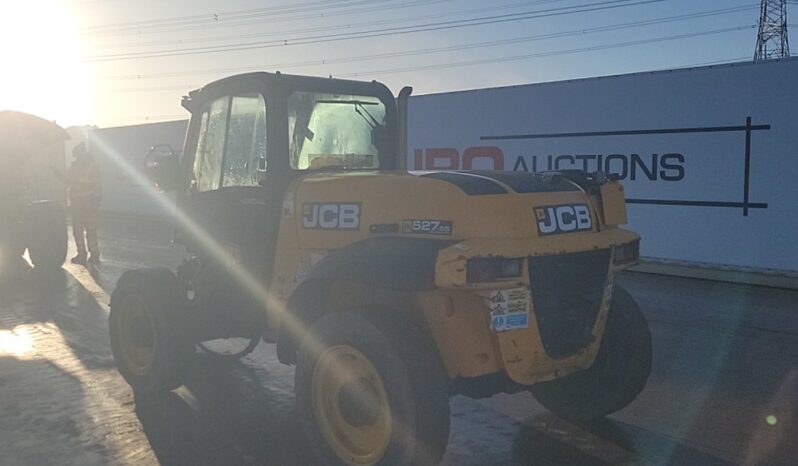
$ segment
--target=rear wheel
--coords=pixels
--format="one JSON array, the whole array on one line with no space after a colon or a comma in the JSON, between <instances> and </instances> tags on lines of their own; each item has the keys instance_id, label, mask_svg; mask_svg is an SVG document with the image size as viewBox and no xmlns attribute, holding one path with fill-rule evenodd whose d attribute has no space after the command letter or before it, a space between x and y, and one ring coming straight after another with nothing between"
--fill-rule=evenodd
<instances>
[{"instance_id":1,"label":"rear wheel","mask_svg":"<svg viewBox=\"0 0 798 466\"><path fill-rule=\"evenodd\" d=\"M59 205L53 202L40 202L31 205L26 228L27 247L31 261L37 269L48 270L59 269L64 262L67 254L67 227L64 209Z\"/></svg>"},{"instance_id":2,"label":"rear wheel","mask_svg":"<svg viewBox=\"0 0 798 466\"><path fill-rule=\"evenodd\" d=\"M109 325L112 350L119 372L137 393L146 394L175 389L184 383L189 371L193 353L193 343L187 334L185 312L186 306L175 276L167 269L142 269L125 272L120 279L112 295Z\"/></svg>"},{"instance_id":3,"label":"rear wheel","mask_svg":"<svg viewBox=\"0 0 798 466\"><path fill-rule=\"evenodd\" d=\"M556 380L535 385L530 389L536 399L549 410L564 418L576 421L587 421L602 417L624 408L634 400L644 387L651 371L652 357L651 335L645 318L636 302L624 289L616 285L614 291L606 329L595 362L590 368Z\"/></svg>"},{"instance_id":4,"label":"rear wheel","mask_svg":"<svg viewBox=\"0 0 798 466\"><path fill-rule=\"evenodd\" d=\"M302 426L309 440L323 464L368 466L377 465L420 465L437 464L445 451L449 433L448 389L445 374L432 344L423 331L405 322L370 319L355 313L335 313L323 317L314 324L300 347L296 373L297 408Z\"/></svg>"}]
</instances>

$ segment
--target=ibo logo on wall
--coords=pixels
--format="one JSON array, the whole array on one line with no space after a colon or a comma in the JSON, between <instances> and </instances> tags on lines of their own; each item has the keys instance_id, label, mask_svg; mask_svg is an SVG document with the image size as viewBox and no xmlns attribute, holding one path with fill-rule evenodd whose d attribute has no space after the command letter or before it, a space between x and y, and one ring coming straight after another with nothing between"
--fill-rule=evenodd
<instances>
[{"instance_id":1,"label":"ibo logo on wall","mask_svg":"<svg viewBox=\"0 0 798 466\"><path fill-rule=\"evenodd\" d=\"M798 216L794 215L798 186L794 179L798 169L798 120L794 114L798 104L798 59L786 59L641 73L414 96L408 102L407 133L407 166L419 170L489 170L523 172L601 171L622 183L628 210L628 228L642 236L641 257L732 267L771 269L798 273L798 243L790 233L798 228ZM539 220L532 204L528 211L536 225ZM591 206L592 222L599 222L599 216ZM541 226L557 229L558 224L546 221Z\"/></svg>"}]
</instances>

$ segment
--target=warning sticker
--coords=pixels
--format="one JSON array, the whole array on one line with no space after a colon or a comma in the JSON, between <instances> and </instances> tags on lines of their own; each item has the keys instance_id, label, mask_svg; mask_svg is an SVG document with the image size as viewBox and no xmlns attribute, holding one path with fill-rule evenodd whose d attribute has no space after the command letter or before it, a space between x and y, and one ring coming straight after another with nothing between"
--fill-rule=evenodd
<instances>
[{"instance_id":1,"label":"warning sticker","mask_svg":"<svg viewBox=\"0 0 798 466\"><path fill-rule=\"evenodd\" d=\"M526 288L513 288L515 289L496 290L492 291L489 300L489 306L491 310L491 328L495 331L499 332L523 328L527 328L529 323L529 290Z\"/></svg>"}]
</instances>

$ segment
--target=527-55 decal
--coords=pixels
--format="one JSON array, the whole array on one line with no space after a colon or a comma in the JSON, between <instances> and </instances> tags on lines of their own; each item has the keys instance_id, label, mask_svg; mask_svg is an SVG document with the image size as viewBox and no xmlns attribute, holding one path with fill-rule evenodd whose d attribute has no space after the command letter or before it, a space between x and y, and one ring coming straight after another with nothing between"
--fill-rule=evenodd
<instances>
[{"instance_id":1,"label":"527-55 decal","mask_svg":"<svg viewBox=\"0 0 798 466\"><path fill-rule=\"evenodd\" d=\"M569 205L563 205L540 207L534 208L538 229L540 235L547 235L561 233L568 233L582 231L588 231L592 229L592 221L589 208L586 204L571 204Z\"/></svg>"},{"instance_id":2,"label":"527-55 decal","mask_svg":"<svg viewBox=\"0 0 798 466\"><path fill-rule=\"evenodd\" d=\"M453 225L451 221L426 219L410 219L402 221L402 232L410 234L420 234L443 235L448 236L452 234L453 229Z\"/></svg>"}]
</instances>

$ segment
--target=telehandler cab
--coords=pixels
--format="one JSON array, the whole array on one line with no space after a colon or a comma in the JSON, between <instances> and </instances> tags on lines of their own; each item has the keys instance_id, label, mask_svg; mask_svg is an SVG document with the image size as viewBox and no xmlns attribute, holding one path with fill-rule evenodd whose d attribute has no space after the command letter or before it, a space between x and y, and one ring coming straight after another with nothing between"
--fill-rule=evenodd
<instances>
[{"instance_id":1,"label":"telehandler cab","mask_svg":"<svg viewBox=\"0 0 798 466\"><path fill-rule=\"evenodd\" d=\"M403 170L406 153L403 123L408 87L396 99L383 84L255 72L215 81L183 99L191 118L182 159L167 150L153 150L146 161L151 178L164 190L178 191L174 241L185 246L190 256L175 273L165 269L130 270L121 277L111 299L110 332L114 356L122 376L140 394L175 389L187 380L196 346L210 340L245 337L253 343L231 356L241 357L262 339L275 344L279 361L294 365L298 419L321 464L350 465L437 464L445 453L450 427L449 398L453 393L476 397L528 389L549 410L573 420L593 419L617 411L632 402L645 384L651 367L651 340L646 320L631 296L612 281L616 273L638 261L639 236L618 226L627 222L622 186L599 173L417 172Z\"/></svg>"}]
</instances>

